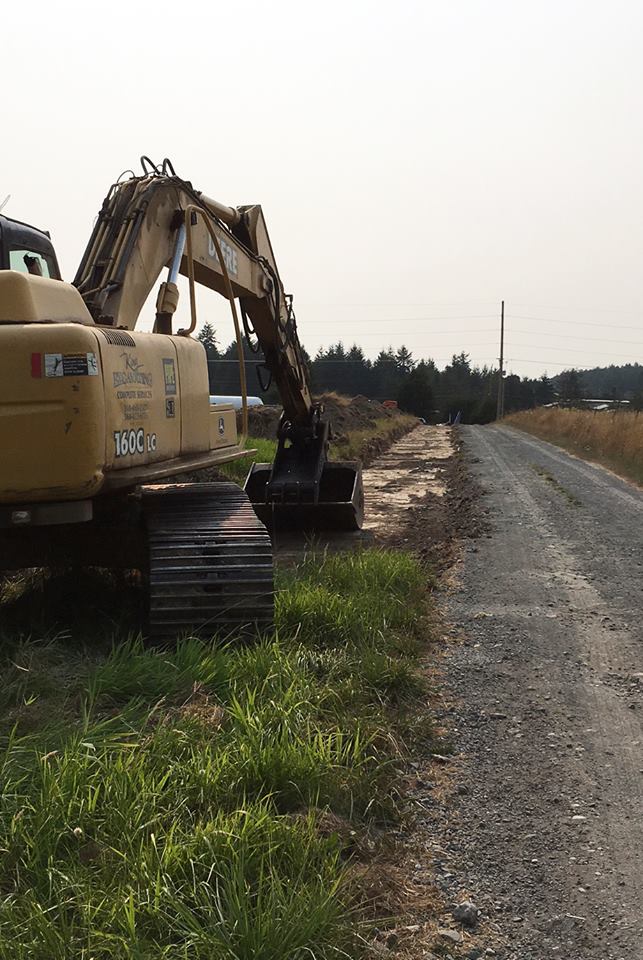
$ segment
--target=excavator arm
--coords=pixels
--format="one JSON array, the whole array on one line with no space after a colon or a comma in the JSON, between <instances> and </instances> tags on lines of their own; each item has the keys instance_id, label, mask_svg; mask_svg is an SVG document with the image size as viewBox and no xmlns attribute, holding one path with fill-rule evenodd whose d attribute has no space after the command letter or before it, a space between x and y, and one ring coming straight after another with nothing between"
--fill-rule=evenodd
<instances>
[{"instance_id":1,"label":"excavator arm","mask_svg":"<svg viewBox=\"0 0 643 960\"><path fill-rule=\"evenodd\" d=\"M277 267L261 206L228 207L211 199L177 176L167 159L159 168L143 157L144 175L115 183L104 200L74 282L97 324L130 330L134 329L146 300L167 267L167 279L160 284L156 307L155 331L172 334L173 317L178 301L177 274L190 278L191 325L177 334L189 336L196 328L195 283L216 291L229 299L238 329L235 301L239 303L244 329L250 343L253 332L264 356L268 373L278 387L284 411L278 433L278 449L273 465L255 464L245 487L258 512L270 522L275 505L300 506L327 504L323 525L360 526L363 504L360 468L355 464L328 464L329 425L311 395L309 375L292 308L292 298L286 295ZM346 502L345 510L329 508L338 501Z\"/></svg>"}]
</instances>

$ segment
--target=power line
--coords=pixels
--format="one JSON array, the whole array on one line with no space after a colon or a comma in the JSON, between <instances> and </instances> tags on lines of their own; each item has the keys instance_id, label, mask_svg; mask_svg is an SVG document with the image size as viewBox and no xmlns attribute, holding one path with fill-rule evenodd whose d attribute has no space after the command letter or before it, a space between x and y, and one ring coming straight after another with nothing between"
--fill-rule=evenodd
<instances>
[{"instance_id":1,"label":"power line","mask_svg":"<svg viewBox=\"0 0 643 960\"><path fill-rule=\"evenodd\" d=\"M406 335L411 336L427 334L433 336L449 336L453 334L458 334L463 335L495 332L495 328L488 327L486 328L474 328L471 330L457 328L452 330L444 331L410 331L412 330L399 331L400 335ZM375 331L370 335L380 337L385 336L380 332ZM364 337L365 333L360 333L360 337ZM366 336L370 336L367 332ZM346 338L348 340L353 338Z\"/></svg>"},{"instance_id":2,"label":"power line","mask_svg":"<svg viewBox=\"0 0 643 960\"><path fill-rule=\"evenodd\" d=\"M597 352L586 351L581 344L574 348L568 348L556 346L549 347L545 342L519 342L517 346L555 351L557 353L564 352L602 358L607 360L611 357L631 359L634 352L614 353L608 350ZM471 347L495 346L495 341L489 340L478 340L474 338L467 337L466 344L461 347L466 350ZM422 339L417 342L430 345L434 339L448 337L457 334L461 336L464 331L453 331L448 333L430 335L429 340ZM608 342L643 347L643 341L615 341L611 340ZM530 336L534 336L534 331L522 330L512 330L510 339L514 340L514 333ZM578 338L563 335L547 334L547 336L555 336L573 340ZM584 338L598 343L605 342L602 338ZM406 335L400 331L399 337ZM480 333L492 331L480 331ZM424 345L423 349L428 348Z\"/></svg>"},{"instance_id":3,"label":"power line","mask_svg":"<svg viewBox=\"0 0 643 960\"><path fill-rule=\"evenodd\" d=\"M520 358L509 358L504 362L509 363L525 363L538 364L546 367L549 366L556 366L568 369L572 368L569 363L564 363L547 360L540 360ZM601 367L590 367L583 363L580 367L575 367L575 369L601 369ZM632 366L643 366L635 362L628 365ZM625 366L629 364L621 364Z\"/></svg>"},{"instance_id":4,"label":"power line","mask_svg":"<svg viewBox=\"0 0 643 960\"><path fill-rule=\"evenodd\" d=\"M441 301L419 302L407 301L402 303L398 300L390 302L380 300L374 301L347 302L346 300L334 301L310 301L298 298L296 303L301 307L339 307L348 310L359 307L400 308L405 309L409 307L430 308L450 308L482 306L493 308L496 302L492 299L474 299L454 301ZM637 310L600 307L584 305L556 304L545 304L511 299L512 303L521 308L541 310L551 310L605 314L609 316L627 316L632 317L639 316L642 311Z\"/></svg>"},{"instance_id":5,"label":"power line","mask_svg":"<svg viewBox=\"0 0 643 960\"><path fill-rule=\"evenodd\" d=\"M390 307L397 308L418 307L425 308L440 307L445 308L454 307L472 307L476 305L493 306L493 301L489 300L436 301L432 302L408 302L400 303L400 301L388 302L381 301L367 302L327 301L309 301L298 299L297 306L332 307L341 307L347 309L358 307Z\"/></svg>"},{"instance_id":6,"label":"power line","mask_svg":"<svg viewBox=\"0 0 643 960\"><path fill-rule=\"evenodd\" d=\"M441 321L451 321L491 319L495 319L494 315L488 314L483 315L467 315L445 316L423 317L400 317L378 318L355 318L350 320L351 324L395 323L413 322L424 323L430 321L440 322ZM299 322L308 325L328 325L333 322L339 322L341 321L318 320L305 320Z\"/></svg>"},{"instance_id":7,"label":"power line","mask_svg":"<svg viewBox=\"0 0 643 960\"><path fill-rule=\"evenodd\" d=\"M594 337L577 334L568 334L546 331L541 334L547 338L565 339L574 340L580 343L587 341L626 344L636 346L643 346L643 340L614 340L608 333L603 337ZM496 332L495 328L474 328L470 330L457 329L446 331L422 331L418 332L409 330L398 331L399 335L422 337L426 335L433 337L440 337L451 336L452 334L465 335L470 333L474 335L492 332ZM516 327L512 327L512 334L517 333L529 335L538 335L539 331L531 329Z\"/></svg>"},{"instance_id":8,"label":"power line","mask_svg":"<svg viewBox=\"0 0 643 960\"><path fill-rule=\"evenodd\" d=\"M565 352L574 354L578 356L582 355L602 358L606 360L611 357L618 358L625 358L630 360L630 362L637 362L632 359L632 353L622 353L624 354L606 352L594 353L586 351L579 347L578 349L568 348L562 348L558 346L554 346L549 348L557 354ZM537 349L548 349L546 345L530 343L520 343L519 347L525 347L529 348L534 347Z\"/></svg>"},{"instance_id":9,"label":"power line","mask_svg":"<svg viewBox=\"0 0 643 960\"><path fill-rule=\"evenodd\" d=\"M475 315L435 316L409 317L368 318L360 317L350 319L351 325L370 325L384 323L409 323L420 324L470 320L477 320L496 319L492 314ZM529 320L548 323L581 326L587 326L614 329L622 329L643 331L643 321L637 325L616 324L609 322L599 323L592 321L584 321L539 317L529 315L507 314L507 319ZM327 320L300 320L300 326L328 326L334 322ZM408 331L409 334L416 331Z\"/></svg>"},{"instance_id":10,"label":"power line","mask_svg":"<svg viewBox=\"0 0 643 960\"><path fill-rule=\"evenodd\" d=\"M496 332L491 328L482 328L471 331L456 329L448 331L423 331L420 335L408 330L397 331L396 339L413 337L415 342L419 344L429 344L438 339L449 339L455 336L466 336L467 345L484 346L493 346L496 341L476 339L478 334L486 334ZM524 343L524 346L534 346L548 349L547 341L552 338L576 341L578 346L575 352L584 352L582 346L586 342L624 345L643 348L643 341L622 339L615 340L608 336L602 337L582 337L551 332L547 332L540 343ZM512 340L516 334L520 336L537 336L537 331L520 328L512 328L511 334ZM551 347L553 351L559 347ZM470 332L475 336L469 336ZM365 339L362 334L361 340ZM350 342L347 338L346 343Z\"/></svg>"},{"instance_id":11,"label":"power line","mask_svg":"<svg viewBox=\"0 0 643 960\"><path fill-rule=\"evenodd\" d=\"M603 342L608 341L611 343L638 345L643 346L643 341L621 340L613 340L608 334L604 337L592 337L582 336L582 341ZM560 339L566 339L579 340L579 334L566 334L546 332L546 338L553 337ZM513 327L512 332L528 334L532 335L535 331L522 328L517 328Z\"/></svg>"},{"instance_id":12,"label":"power line","mask_svg":"<svg viewBox=\"0 0 643 960\"><path fill-rule=\"evenodd\" d=\"M586 326L595 326L604 328L608 324L611 330L613 328L622 329L631 329L641 331L643 328L643 321L637 325L630 325L614 324L610 322L598 323L591 321L566 320L554 318L548 318L515 314L511 314L511 319L533 320L539 322L561 323L566 324Z\"/></svg>"},{"instance_id":13,"label":"power line","mask_svg":"<svg viewBox=\"0 0 643 960\"><path fill-rule=\"evenodd\" d=\"M552 310L576 312L583 312L612 315L638 316L642 311L621 308L612 306L608 307L600 307L584 305L572 305L563 303L549 304L536 303L527 301L513 300L511 301L520 308L542 310Z\"/></svg>"},{"instance_id":14,"label":"power line","mask_svg":"<svg viewBox=\"0 0 643 960\"><path fill-rule=\"evenodd\" d=\"M570 364L541 359L515 358L505 358L505 364L514 363L524 363L537 364L545 366L558 366L570 369ZM339 365L346 367L352 365L363 366L364 360L335 359L318 359L312 358L311 363ZM428 357L418 362L450 363L453 359L453 354L448 357ZM210 358L209 363L238 364L239 360L223 358ZM497 364L497 357L491 358L477 358L473 364ZM245 366L264 366L264 361L246 359ZM635 366L643 366L635 362L628 365ZM372 366L376 361L370 361Z\"/></svg>"},{"instance_id":15,"label":"power line","mask_svg":"<svg viewBox=\"0 0 643 960\"><path fill-rule=\"evenodd\" d=\"M592 337L546 332L542 337L547 339L551 338L573 340L582 345L586 341L599 343L620 344L643 347L643 341L633 340L615 340L608 336L602 337ZM450 331L438 332L426 331L418 335L411 331L406 330L398 331L398 336L414 336L417 342L424 342L425 335L432 339L450 337L454 335L483 334L496 332L490 328L482 328L469 331L459 329ZM513 337L513 333L530 336L538 336L537 331L514 327L511 332ZM478 340L478 345L492 344L492 341L485 341L481 344ZM467 336L467 343L476 342ZM524 344L529 347L534 344Z\"/></svg>"}]
</instances>

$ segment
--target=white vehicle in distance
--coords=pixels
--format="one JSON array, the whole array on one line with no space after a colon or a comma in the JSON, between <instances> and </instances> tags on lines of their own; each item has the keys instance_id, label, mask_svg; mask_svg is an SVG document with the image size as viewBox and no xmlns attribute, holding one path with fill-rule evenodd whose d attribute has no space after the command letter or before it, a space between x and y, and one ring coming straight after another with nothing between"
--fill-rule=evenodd
<instances>
[{"instance_id":1,"label":"white vehicle in distance","mask_svg":"<svg viewBox=\"0 0 643 960\"><path fill-rule=\"evenodd\" d=\"M210 395L209 398L210 405L227 404L232 404L237 411L242 408L242 396L236 396ZM248 407L261 406L263 403L262 398L247 396L247 403Z\"/></svg>"}]
</instances>

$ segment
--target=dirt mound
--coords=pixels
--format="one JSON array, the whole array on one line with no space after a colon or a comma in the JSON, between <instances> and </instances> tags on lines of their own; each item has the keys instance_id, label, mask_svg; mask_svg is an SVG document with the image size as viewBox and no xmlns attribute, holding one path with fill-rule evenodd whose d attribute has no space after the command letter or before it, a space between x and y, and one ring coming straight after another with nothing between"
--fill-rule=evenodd
<instances>
[{"instance_id":1,"label":"dirt mound","mask_svg":"<svg viewBox=\"0 0 643 960\"><path fill-rule=\"evenodd\" d=\"M363 430L372 430L378 420L399 418L401 413L396 409L385 407L378 401L372 400L360 395L350 398L333 393L328 393L316 398L324 406L324 414L332 423L333 436L336 442L341 442L346 439L348 434ZM281 406L270 406L254 407L249 409L249 436L274 440L281 411Z\"/></svg>"}]
</instances>

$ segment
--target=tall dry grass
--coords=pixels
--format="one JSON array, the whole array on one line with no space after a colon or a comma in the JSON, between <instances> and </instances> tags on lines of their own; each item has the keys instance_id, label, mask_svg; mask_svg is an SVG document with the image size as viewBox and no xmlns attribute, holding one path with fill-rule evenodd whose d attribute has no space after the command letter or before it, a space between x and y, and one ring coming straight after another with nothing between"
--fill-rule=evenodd
<instances>
[{"instance_id":1,"label":"tall dry grass","mask_svg":"<svg viewBox=\"0 0 643 960\"><path fill-rule=\"evenodd\" d=\"M643 485L643 415L635 411L598 411L552 408L539 408L534 410L516 413L506 417L504 422L564 448L582 458L600 463L625 477Z\"/></svg>"}]
</instances>

